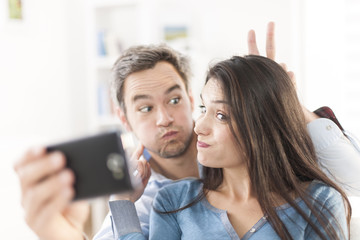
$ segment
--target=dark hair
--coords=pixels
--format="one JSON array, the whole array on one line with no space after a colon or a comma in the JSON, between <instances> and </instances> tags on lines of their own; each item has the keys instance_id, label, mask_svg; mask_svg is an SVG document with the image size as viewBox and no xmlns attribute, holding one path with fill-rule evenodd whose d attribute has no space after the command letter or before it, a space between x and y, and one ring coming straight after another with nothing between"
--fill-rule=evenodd
<instances>
[{"instance_id":1,"label":"dark hair","mask_svg":"<svg viewBox=\"0 0 360 240\"><path fill-rule=\"evenodd\" d=\"M176 70L183 80L187 91L189 88L189 82L191 74L189 62L189 59L183 55L168 46L164 44L158 45L141 45L132 47L123 52L123 53L117 60L114 64L113 69L113 76L111 80L111 88L113 99L123 110L125 110L124 101L124 96L123 89L125 80L130 74L144 70L150 69L154 67L157 63L161 61L165 61L173 65Z\"/></svg>"},{"instance_id":2,"label":"dark hair","mask_svg":"<svg viewBox=\"0 0 360 240\"><path fill-rule=\"evenodd\" d=\"M319 180L338 191L343 196L345 207L348 211L347 221L348 227L351 215L351 208L345 193L321 171L317 164L315 150L307 130L304 115L291 79L279 64L265 57L249 55L244 57L235 57L218 63L209 69L206 82L211 78L219 82L222 86L224 96L230 107L230 117L234 124L229 121L230 129L239 146L244 152L246 156L246 163L252 187L258 199L260 205L277 234L283 239L292 239L284 224L277 215L275 210L276 200L270 191L281 197L293 207L311 226L316 233L323 239L328 239L298 206L292 197L291 192L301 198L316 217L318 221L331 239L339 239L334 227L326 224L330 222L318 208L322 207L311 202L312 197L304 190L300 183L306 181ZM203 191L206 196L207 191L217 189L223 180L222 169L204 167Z\"/></svg>"},{"instance_id":3,"label":"dark hair","mask_svg":"<svg viewBox=\"0 0 360 240\"><path fill-rule=\"evenodd\" d=\"M282 67L275 62L265 57L251 55L243 57L236 56L216 64L209 70L206 79L206 84L210 78L216 80L222 87L224 97L229 107L229 127L239 147L244 153L251 184L262 210L278 235L282 239L292 239L288 230L277 214L274 208L279 200L275 196L279 196L294 208L322 239L340 239L334 226L330 224L325 214L320 210L322 206L303 188L302 182L318 180L337 190L342 196L347 214L347 221L348 229L351 216L351 206L343 190L339 187L322 172L318 166L314 147L307 131L305 119L292 81ZM203 191L191 202L185 206L175 210L161 213L174 213L192 206L203 199L209 191L217 189L223 183L223 170L219 168L203 167ZM294 194L302 199L325 231L326 235L322 232L297 204L293 198ZM324 209L330 214L330 210ZM344 235L344 230L340 234Z\"/></svg>"}]
</instances>

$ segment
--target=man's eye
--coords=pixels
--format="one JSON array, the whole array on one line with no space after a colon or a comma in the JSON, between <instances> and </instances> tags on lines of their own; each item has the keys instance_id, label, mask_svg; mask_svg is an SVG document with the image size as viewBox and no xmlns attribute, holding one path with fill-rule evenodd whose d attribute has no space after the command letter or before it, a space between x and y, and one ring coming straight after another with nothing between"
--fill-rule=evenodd
<instances>
[{"instance_id":1,"label":"man's eye","mask_svg":"<svg viewBox=\"0 0 360 240\"><path fill-rule=\"evenodd\" d=\"M139 108L139 111L143 113L146 113L151 111L152 107L148 106L144 106L144 107Z\"/></svg>"},{"instance_id":2,"label":"man's eye","mask_svg":"<svg viewBox=\"0 0 360 240\"><path fill-rule=\"evenodd\" d=\"M201 105L199 106L200 112L201 113L203 114L206 113L206 107L204 105Z\"/></svg>"},{"instance_id":3,"label":"man's eye","mask_svg":"<svg viewBox=\"0 0 360 240\"><path fill-rule=\"evenodd\" d=\"M219 120L223 120L221 121L227 120L227 116L221 113L217 113L216 116Z\"/></svg>"},{"instance_id":4,"label":"man's eye","mask_svg":"<svg viewBox=\"0 0 360 240\"><path fill-rule=\"evenodd\" d=\"M173 98L168 102L171 104L178 104L180 100L180 98Z\"/></svg>"}]
</instances>

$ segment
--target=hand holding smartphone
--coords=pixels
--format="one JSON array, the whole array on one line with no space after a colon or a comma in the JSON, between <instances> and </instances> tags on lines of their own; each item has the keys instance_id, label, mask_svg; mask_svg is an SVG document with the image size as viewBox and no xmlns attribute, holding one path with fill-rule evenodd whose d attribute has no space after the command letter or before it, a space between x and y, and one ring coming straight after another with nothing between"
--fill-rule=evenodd
<instances>
[{"instance_id":1,"label":"hand holding smartphone","mask_svg":"<svg viewBox=\"0 0 360 240\"><path fill-rule=\"evenodd\" d=\"M125 152L121 138L121 132L117 130L76 139L58 144L51 145L47 147L47 152L58 151L63 152L66 157L67 162L66 166L74 171L75 177L75 185L74 183L75 195L74 200L76 200L117 193L134 189L134 183L132 177L130 176L127 155Z\"/></svg>"}]
</instances>

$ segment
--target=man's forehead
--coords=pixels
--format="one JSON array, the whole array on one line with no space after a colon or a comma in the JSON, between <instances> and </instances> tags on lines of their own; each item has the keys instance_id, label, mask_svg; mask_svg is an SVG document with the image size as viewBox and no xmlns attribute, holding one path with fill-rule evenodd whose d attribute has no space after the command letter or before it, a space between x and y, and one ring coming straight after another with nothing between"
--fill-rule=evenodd
<instances>
[{"instance_id":1,"label":"man's forehead","mask_svg":"<svg viewBox=\"0 0 360 240\"><path fill-rule=\"evenodd\" d=\"M158 66L159 62L154 68L135 73L128 76L125 81L124 89L124 93L126 97L134 98L132 96L139 95L165 94L169 93L169 89L176 89L185 90L185 84L180 76L174 68L170 68L166 66Z\"/></svg>"}]
</instances>

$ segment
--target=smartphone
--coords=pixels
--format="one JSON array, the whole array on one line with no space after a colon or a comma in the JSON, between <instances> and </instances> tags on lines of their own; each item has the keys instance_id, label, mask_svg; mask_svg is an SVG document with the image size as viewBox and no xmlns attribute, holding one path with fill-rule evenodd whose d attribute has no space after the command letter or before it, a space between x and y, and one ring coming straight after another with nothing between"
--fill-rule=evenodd
<instances>
[{"instance_id":1,"label":"smartphone","mask_svg":"<svg viewBox=\"0 0 360 240\"><path fill-rule=\"evenodd\" d=\"M75 184L74 182L75 196L73 200L83 199L116 193L129 190L133 190L134 186L132 178L129 172L128 161L121 139L121 132L117 130L113 130L113 131L101 133L94 135L88 136L57 144L47 146L47 152L58 151L63 152L66 157L66 166L74 172L75 176Z\"/></svg>"}]
</instances>

